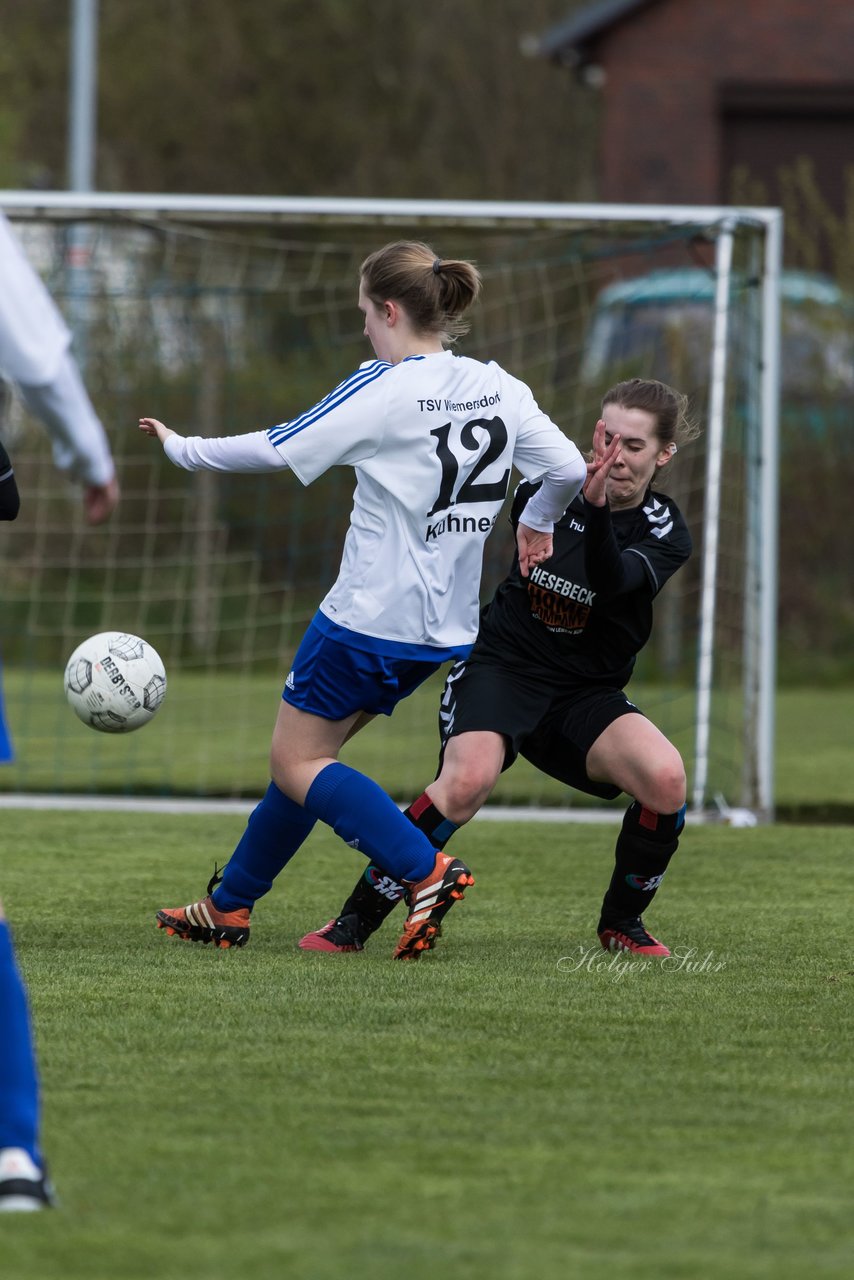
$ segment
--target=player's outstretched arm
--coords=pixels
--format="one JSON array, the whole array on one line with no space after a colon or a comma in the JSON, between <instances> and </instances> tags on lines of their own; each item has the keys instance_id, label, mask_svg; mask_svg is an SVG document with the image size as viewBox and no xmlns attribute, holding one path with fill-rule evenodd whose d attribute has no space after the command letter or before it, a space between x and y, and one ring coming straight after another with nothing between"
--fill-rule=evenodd
<instances>
[{"instance_id":1,"label":"player's outstretched arm","mask_svg":"<svg viewBox=\"0 0 854 1280\"><path fill-rule=\"evenodd\" d=\"M264 430L222 437L183 436L169 428L163 422L151 417L141 417L139 421L139 428L142 432L159 440L169 460L176 466L189 471L204 470L245 473L287 470L288 464L271 442L268 431Z\"/></svg>"},{"instance_id":2,"label":"player's outstretched arm","mask_svg":"<svg viewBox=\"0 0 854 1280\"><path fill-rule=\"evenodd\" d=\"M150 436L155 437L163 444L171 436L176 434L173 430L167 427L160 421L151 417L143 417L139 419L139 429L144 433Z\"/></svg>"}]
</instances>

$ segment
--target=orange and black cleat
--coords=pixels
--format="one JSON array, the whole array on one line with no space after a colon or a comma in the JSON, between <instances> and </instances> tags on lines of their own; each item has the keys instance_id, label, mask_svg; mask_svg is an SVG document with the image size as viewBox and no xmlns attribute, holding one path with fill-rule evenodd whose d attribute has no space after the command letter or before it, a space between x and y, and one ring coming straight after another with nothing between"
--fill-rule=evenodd
<instances>
[{"instance_id":1,"label":"orange and black cleat","mask_svg":"<svg viewBox=\"0 0 854 1280\"><path fill-rule=\"evenodd\" d=\"M468 867L460 861L438 851L433 869L426 878L407 887L407 901L410 911L405 923L403 932L393 953L394 959L418 959L424 951L432 949L439 934L442 920L454 902L463 898L465 889L476 883Z\"/></svg>"},{"instance_id":2,"label":"orange and black cleat","mask_svg":"<svg viewBox=\"0 0 854 1280\"><path fill-rule=\"evenodd\" d=\"M158 928L165 929L168 935L176 935L185 940L207 944L213 942L215 946L225 949L244 946L248 942L250 933L250 912L246 907L229 912L218 911L209 895L204 900L179 908L165 908L157 912L156 917Z\"/></svg>"}]
</instances>

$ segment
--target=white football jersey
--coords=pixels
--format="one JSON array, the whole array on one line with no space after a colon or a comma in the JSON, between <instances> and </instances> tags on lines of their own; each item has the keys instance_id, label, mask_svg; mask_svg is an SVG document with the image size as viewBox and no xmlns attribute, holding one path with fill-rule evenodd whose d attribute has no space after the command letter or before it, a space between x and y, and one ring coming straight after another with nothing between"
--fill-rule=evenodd
<instances>
[{"instance_id":1,"label":"white football jersey","mask_svg":"<svg viewBox=\"0 0 854 1280\"><path fill-rule=\"evenodd\" d=\"M496 522L506 495L513 465L531 481L557 469L572 467L574 487L565 498L565 506L579 489L587 471L577 448L538 407L529 387L496 365L445 352L408 357L396 365L378 360L367 362L309 411L266 432L272 446L305 485L334 465L353 465L357 479L352 513L338 579L319 607L331 621L351 631L382 640L441 648L470 644L477 635L483 544Z\"/></svg>"}]
</instances>

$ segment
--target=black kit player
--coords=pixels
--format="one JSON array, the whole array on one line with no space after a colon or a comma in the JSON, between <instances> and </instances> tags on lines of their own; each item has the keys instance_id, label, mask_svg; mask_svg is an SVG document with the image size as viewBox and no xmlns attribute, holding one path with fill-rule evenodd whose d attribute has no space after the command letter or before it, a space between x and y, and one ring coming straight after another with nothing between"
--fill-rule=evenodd
<instances>
[{"instance_id":1,"label":"black kit player","mask_svg":"<svg viewBox=\"0 0 854 1280\"><path fill-rule=\"evenodd\" d=\"M655 596L692 553L690 533L673 499L650 486L681 445L698 433L685 416L686 398L658 381L635 379L617 384L605 394L594 435L594 456L601 457L612 437L620 436L620 452L592 476L555 526L553 556L524 579L516 562L482 615L479 637L469 657L455 664L447 679L440 712L442 751L438 777L405 814L440 848L484 803L500 774L520 754L543 772L580 791L609 800L624 792L631 797L616 844L615 864L596 929L604 949L667 957L670 950L647 932L642 919L678 845L685 818L686 778L679 752L624 694L639 652L650 636ZM372 862L335 919L299 942L306 950L359 951L405 892L383 868ZM442 914L427 913L422 936L410 959L433 947ZM515 523L534 486L524 482L517 491L510 516Z\"/></svg>"}]
</instances>

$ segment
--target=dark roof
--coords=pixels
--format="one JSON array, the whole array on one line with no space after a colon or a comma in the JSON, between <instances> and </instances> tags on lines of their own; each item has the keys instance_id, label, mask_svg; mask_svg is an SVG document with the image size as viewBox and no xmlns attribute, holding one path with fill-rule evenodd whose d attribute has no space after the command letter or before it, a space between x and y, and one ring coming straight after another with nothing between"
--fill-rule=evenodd
<instances>
[{"instance_id":1,"label":"dark roof","mask_svg":"<svg viewBox=\"0 0 854 1280\"><path fill-rule=\"evenodd\" d=\"M527 37L523 42L523 51L532 56L542 56L567 65L581 65L587 58L589 45L609 29L657 0L601 0L583 8L541 34Z\"/></svg>"}]
</instances>

